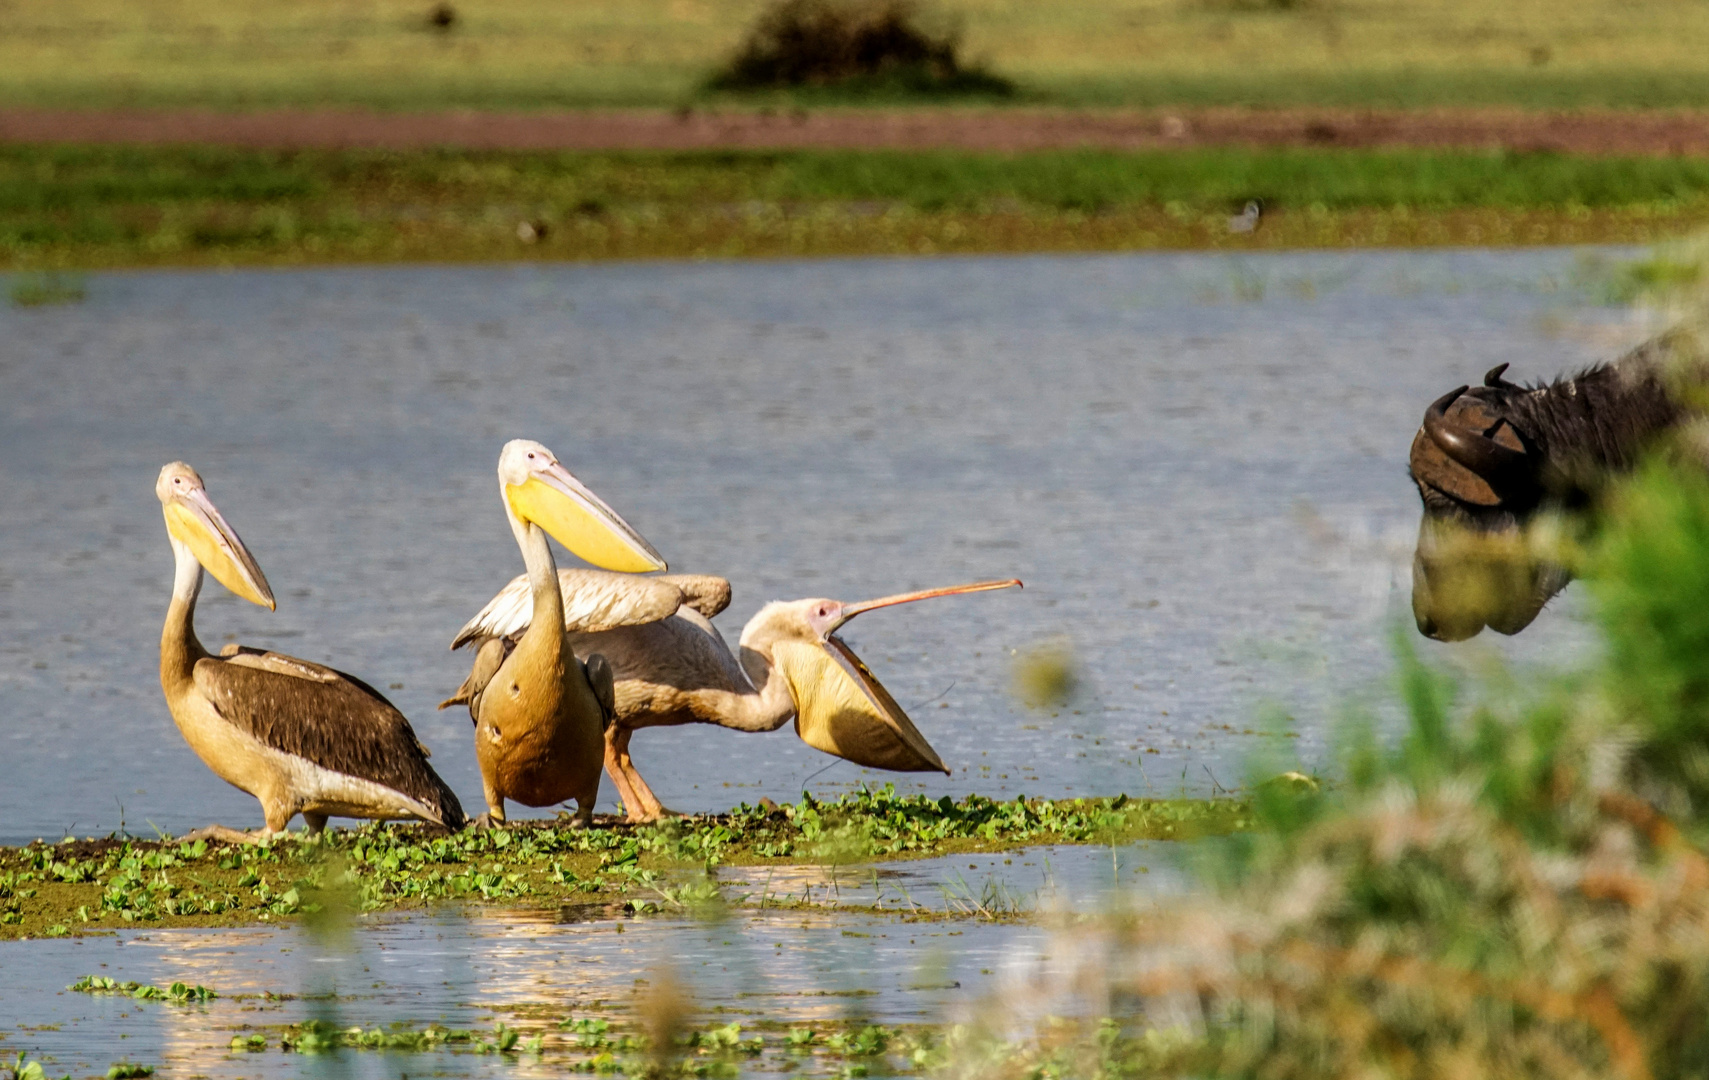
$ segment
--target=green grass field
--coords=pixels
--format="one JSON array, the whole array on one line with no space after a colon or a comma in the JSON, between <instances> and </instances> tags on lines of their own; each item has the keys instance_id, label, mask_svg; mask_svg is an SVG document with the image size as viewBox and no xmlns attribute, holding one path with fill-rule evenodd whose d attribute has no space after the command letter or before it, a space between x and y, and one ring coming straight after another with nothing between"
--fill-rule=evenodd
<instances>
[{"instance_id":1,"label":"green grass field","mask_svg":"<svg viewBox=\"0 0 1709 1080\"><path fill-rule=\"evenodd\" d=\"M1495 5L1469 0L1088 0L1075 4L1011 0L936 0L936 18L961 27L969 56L1018 81L1017 102L1107 106L1184 104L1594 107L1709 107L1709 6L1698 0L1588 0L1573 5L1524 0ZM11 0L0 7L0 105L77 106L204 105L226 109L286 105L359 105L406 109L672 105L704 98L703 79L732 51L763 0L454 0L459 19L448 32L428 28L428 0L138 0Z\"/></svg>"},{"instance_id":2,"label":"green grass field","mask_svg":"<svg viewBox=\"0 0 1709 1080\"><path fill-rule=\"evenodd\" d=\"M763 152L623 153L311 151L281 152L218 148L0 147L0 263L15 270L177 264L291 264L304 262L814 255L1174 248L1654 241L1709 222L1709 158L1588 158L1546 154L1402 151L1216 149L1133 153L1078 151L1006 155L953 152ZM1253 236L1230 235L1227 218L1251 197L1266 200L1265 222Z\"/></svg>"}]
</instances>

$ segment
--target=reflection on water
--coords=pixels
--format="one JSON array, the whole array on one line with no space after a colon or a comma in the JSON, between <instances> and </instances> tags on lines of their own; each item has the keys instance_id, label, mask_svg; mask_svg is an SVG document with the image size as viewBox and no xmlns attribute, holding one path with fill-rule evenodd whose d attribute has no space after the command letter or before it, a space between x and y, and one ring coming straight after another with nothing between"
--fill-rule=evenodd
<instances>
[{"instance_id":1,"label":"reflection on water","mask_svg":"<svg viewBox=\"0 0 1709 1080\"><path fill-rule=\"evenodd\" d=\"M725 573L735 585L726 638L771 597L853 598L948 582L1019 575L1027 590L874 613L849 627L850 638L955 772L899 778L903 790L996 795L1203 791L1235 782L1249 754L1280 741L1310 768L1325 761L1326 706L1388 669L1387 631L1407 619L1407 565L1419 512L1403 467L1422 402L1504 360L1516 379L1547 374L1603 356L1612 344L1557 332L1578 255L1548 250L829 261L792 263L348 269L95 275L82 305L0 312L0 760L0 841L64 835L259 823L255 802L214 779L173 732L156 681L156 646L172 568L151 483L165 460L192 461L275 585L281 607L270 614L208 587L198 625L210 646L232 637L336 663L391 691L467 806L480 794L466 717L432 710L467 670L445 647L454 630L521 566L497 500L493 464L505 438L540 437L683 570ZM697 811L887 779L819 755L785 732L760 736L698 728L643 731L633 744L638 763L667 805ZM1053 640L1070 642L1080 689L1064 709L1032 713L1012 696L1012 655ZM1485 643L1516 656L1557 657L1583 640L1569 599L1518 641ZM1272 700L1293 740L1246 735Z\"/></svg>"},{"instance_id":2,"label":"reflection on water","mask_svg":"<svg viewBox=\"0 0 1709 1080\"><path fill-rule=\"evenodd\" d=\"M52 1071L100 1072L124 1056L160 1066L164 1074L220 1077L315 1074L317 1059L279 1054L276 1032L265 1056L227 1052L238 1031L325 1016L342 1026L426 1025L491 1028L496 1019L538 1018L625 1012L662 971L672 971L701 1004L719 1007L718 1020L765 1019L809 1024L855 1017L882 1024L922 1022L967 1014L984 995L1050 964L1047 933L1035 923L965 919L916 921L831 910L735 910L712 920L665 915L624 921L563 921L546 914L445 910L433 914L363 920L342 951L327 949L300 928L133 932L114 937L11 943L1 948L0 1013L17 1024L0 1048L51 1058ZM771 895L810 889L816 903L835 897L848 907L906 892L923 908L940 911L955 890L997 882L1027 905L1088 907L1104 903L1113 890L1151 897L1183 888L1168 845L1143 844L1124 848L1048 848L1001 855L961 856L879 867L793 868ZM223 995L207 1004L188 1006L62 992L85 973L152 984L202 983ZM393 1075L429 1067L424 1059L346 1052L338 1064L355 1076ZM430 1063L435 1072L479 1076L495 1067L488 1059L441 1051ZM336 994L336 1000L263 1000L265 994ZM741 893L744 871L727 870L731 893Z\"/></svg>"}]
</instances>

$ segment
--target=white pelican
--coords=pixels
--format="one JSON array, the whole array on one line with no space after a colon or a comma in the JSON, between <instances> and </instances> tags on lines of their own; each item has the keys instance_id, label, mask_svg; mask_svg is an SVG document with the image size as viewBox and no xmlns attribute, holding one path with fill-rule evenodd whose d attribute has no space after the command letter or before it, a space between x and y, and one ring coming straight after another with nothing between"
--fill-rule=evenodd
<instances>
[{"instance_id":1,"label":"white pelican","mask_svg":"<svg viewBox=\"0 0 1709 1080\"><path fill-rule=\"evenodd\" d=\"M504 821L506 798L536 808L576 799L578 825L591 824L603 755L603 733L611 714L611 673L597 656L581 662L568 646L562 629L565 609L547 533L584 560L611 570L634 572L666 569L664 560L635 530L561 465L551 451L535 441L513 440L503 448L498 467L502 500L527 570L520 588L530 599L517 634L503 636L477 656L486 678L468 697L487 808L477 825Z\"/></svg>"},{"instance_id":2,"label":"white pelican","mask_svg":"<svg viewBox=\"0 0 1709 1080\"><path fill-rule=\"evenodd\" d=\"M710 621L729 601L729 584L721 578L682 575L647 578L587 571L561 571L566 638L579 656L599 656L611 666L616 717L606 733L605 762L631 821L651 821L667 813L633 764L627 748L633 732L640 728L705 722L745 732L773 731L794 719L798 736L814 748L865 766L897 771L949 771L897 702L834 631L861 612L927 598L1021 586L1019 579L992 581L913 592L852 604L822 598L769 602L742 630L739 662ZM477 659L468 681L441 708L478 697L489 674L482 662L529 623L527 578L516 578L462 629L452 646L478 643Z\"/></svg>"},{"instance_id":3,"label":"white pelican","mask_svg":"<svg viewBox=\"0 0 1709 1080\"><path fill-rule=\"evenodd\" d=\"M427 762L428 755L402 713L362 680L321 665L262 650L227 645L220 658L209 655L196 637L192 620L205 569L236 595L274 611L276 603L259 566L210 500L199 475L188 464L174 462L162 468L156 485L176 563L173 593L161 639L160 678L171 715L190 747L219 777L260 800L266 827L254 833L242 833L216 825L190 835L254 843L281 831L300 812L311 834L321 832L329 816L381 819L415 818L457 831L466 823L459 801Z\"/></svg>"}]
</instances>

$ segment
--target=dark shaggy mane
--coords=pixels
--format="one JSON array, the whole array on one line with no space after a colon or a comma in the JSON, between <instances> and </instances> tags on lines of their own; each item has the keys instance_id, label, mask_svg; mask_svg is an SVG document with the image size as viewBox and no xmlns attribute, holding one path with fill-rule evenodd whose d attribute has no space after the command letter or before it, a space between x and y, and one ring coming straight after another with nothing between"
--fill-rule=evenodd
<instances>
[{"instance_id":1,"label":"dark shaggy mane","mask_svg":"<svg viewBox=\"0 0 1709 1080\"><path fill-rule=\"evenodd\" d=\"M1683 411L1666 386L1661 361L1668 351L1665 339L1654 339L1611 363L1594 364L1572 375L1525 388L1485 390L1486 398L1539 452L1561 479L1577 483L1593 483L1592 472L1629 469L1655 437L1678 422Z\"/></svg>"}]
</instances>

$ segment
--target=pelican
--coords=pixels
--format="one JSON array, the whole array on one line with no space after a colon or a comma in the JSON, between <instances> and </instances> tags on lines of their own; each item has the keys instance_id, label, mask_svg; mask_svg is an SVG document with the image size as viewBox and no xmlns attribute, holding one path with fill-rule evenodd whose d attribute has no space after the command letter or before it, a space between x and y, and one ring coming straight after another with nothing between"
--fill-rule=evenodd
<instances>
[{"instance_id":1,"label":"pelican","mask_svg":"<svg viewBox=\"0 0 1709 1080\"><path fill-rule=\"evenodd\" d=\"M402 714L367 683L329 667L267 651L228 644L219 658L209 654L196 637L192 620L205 569L237 596L274 611L277 605L260 567L207 495L202 478L185 462L172 462L161 469L156 485L176 563L173 593L161 639L160 678L171 715L190 747L219 777L260 800L266 827L248 834L214 824L189 836L257 843L285 830L292 817L300 812L310 833L322 832L329 816L381 819L418 819L455 831L465 825L464 813L454 794L428 764L429 755Z\"/></svg>"},{"instance_id":2,"label":"pelican","mask_svg":"<svg viewBox=\"0 0 1709 1080\"><path fill-rule=\"evenodd\" d=\"M631 573L666 569L665 561L635 530L571 474L545 446L529 440L513 440L503 448L498 467L502 500L526 568L519 590L530 602L517 608L522 624L477 654L482 685L468 697L487 810L476 822L482 826L504 821L506 799L536 807L577 800L576 826L590 825L598 792L605 729L613 712L612 679L609 665L600 657L577 658L564 634L565 605L547 533L584 560L610 570Z\"/></svg>"},{"instance_id":3,"label":"pelican","mask_svg":"<svg viewBox=\"0 0 1709 1080\"><path fill-rule=\"evenodd\" d=\"M599 655L612 671L614 718L606 732L605 767L621 795L630 822L652 821L668 813L633 765L628 748L633 732L643 727L706 723L746 732L774 731L793 719L800 738L814 748L865 766L896 771L950 771L896 701L835 631L862 612L928 598L1021 586L1020 580L990 581L905 593L853 604L819 598L769 602L746 624L739 640L739 661L709 620L729 604L730 586L723 578L689 575L649 577L567 570L559 573L567 639L578 655ZM528 624L528 579L516 578L462 629L451 647L477 644L476 662L467 682L439 708L476 699L488 677L480 657L493 655Z\"/></svg>"}]
</instances>

